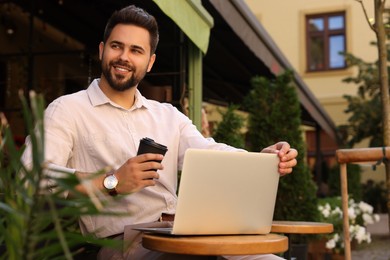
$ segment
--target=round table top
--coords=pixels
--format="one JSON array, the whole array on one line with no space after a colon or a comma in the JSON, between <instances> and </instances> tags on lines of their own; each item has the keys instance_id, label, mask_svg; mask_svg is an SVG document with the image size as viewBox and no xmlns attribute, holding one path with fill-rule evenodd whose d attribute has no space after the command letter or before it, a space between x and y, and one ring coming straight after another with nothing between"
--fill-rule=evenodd
<instances>
[{"instance_id":1,"label":"round table top","mask_svg":"<svg viewBox=\"0 0 390 260\"><path fill-rule=\"evenodd\" d=\"M292 221L273 221L272 225L271 232L278 233L301 234L322 234L329 233L333 232L333 224L320 222L314 222Z\"/></svg>"},{"instance_id":2,"label":"round table top","mask_svg":"<svg viewBox=\"0 0 390 260\"><path fill-rule=\"evenodd\" d=\"M288 238L285 236L275 234L259 235L229 235L203 236L168 236L144 233L142 243L145 248L156 251L179 254L202 255L231 255L264 254L285 252L288 248Z\"/></svg>"}]
</instances>

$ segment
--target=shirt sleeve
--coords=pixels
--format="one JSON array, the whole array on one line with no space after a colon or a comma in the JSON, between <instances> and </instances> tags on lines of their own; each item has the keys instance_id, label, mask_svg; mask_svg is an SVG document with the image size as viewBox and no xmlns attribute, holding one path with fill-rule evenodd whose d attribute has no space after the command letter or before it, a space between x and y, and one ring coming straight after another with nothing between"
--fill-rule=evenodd
<instances>
[{"instance_id":1,"label":"shirt sleeve","mask_svg":"<svg viewBox=\"0 0 390 260\"><path fill-rule=\"evenodd\" d=\"M54 165L67 168L70 172L75 172L68 164L69 159L72 155L72 151L74 142L74 131L72 125L74 125L71 118L66 111L66 107L62 104L60 98L51 103L45 111L44 122L44 141L45 147L44 154L45 162ZM32 145L29 135L26 139L26 148L22 156L22 161L26 167L31 167L32 161Z\"/></svg>"}]
</instances>

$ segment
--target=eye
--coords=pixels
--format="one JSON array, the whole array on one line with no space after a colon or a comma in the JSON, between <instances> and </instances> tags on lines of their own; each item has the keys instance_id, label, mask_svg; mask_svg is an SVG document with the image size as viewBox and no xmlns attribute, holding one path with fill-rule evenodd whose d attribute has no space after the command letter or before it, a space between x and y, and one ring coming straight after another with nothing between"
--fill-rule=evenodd
<instances>
[{"instance_id":1,"label":"eye","mask_svg":"<svg viewBox=\"0 0 390 260\"><path fill-rule=\"evenodd\" d=\"M132 51L131 52L135 54L142 54L143 53L140 49L134 48L130 50Z\"/></svg>"},{"instance_id":2,"label":"eye","mask_svg":"<svg viewBox=\"0 0 390 260\"><path fill-rule=\"evenodd\" d=\"M119 49L122 47L120 45L116 43L112 43L111 46L112 49Z\"/></svg>"}]
</instances>

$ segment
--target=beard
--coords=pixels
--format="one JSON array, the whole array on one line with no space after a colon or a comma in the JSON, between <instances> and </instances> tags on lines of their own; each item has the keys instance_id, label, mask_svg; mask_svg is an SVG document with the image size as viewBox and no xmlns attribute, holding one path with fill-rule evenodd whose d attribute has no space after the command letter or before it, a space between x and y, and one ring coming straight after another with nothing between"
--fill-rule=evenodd
<instances>
[{"instance_id":1,"label":"beard","mask_svg":"<svg viewBox=\"0 0 390 260\"><path fill-rule=\"evenodd\" d=\"M106 64L103 59L101 64L102 68L102 73L106 79L108 83L111 88L117 91L121 91L122 92L137 86L142 79L143 79L147 72L147 68L144 69L137 73L136 67L128 63L120 60L112 61ZM110 69L118 65L124 67L132 71L132 75L127 79L125 79L125 76L116 74L113 72L111 73Z\"/></svg>"}]
</instances>

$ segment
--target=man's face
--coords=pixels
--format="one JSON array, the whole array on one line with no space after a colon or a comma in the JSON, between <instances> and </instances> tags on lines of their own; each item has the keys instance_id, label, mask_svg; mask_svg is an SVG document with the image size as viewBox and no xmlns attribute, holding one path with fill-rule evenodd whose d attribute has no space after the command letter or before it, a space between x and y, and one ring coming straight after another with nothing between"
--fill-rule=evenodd
<instances>
[{"instance_id":1,"label":"man's face","mask_svg":"<svg viewBox=\"0 0 390 260\"><path fill-rule=\"evenodd\" d=\"M99 56L101 60L102 72L103 75L112 89L119 91L124 91L133 87L136 87L144 77L146 73L150 71L153 65L155 58L155 54L150 55L150 39L149 32L143 28L132 25L119 24L114 27L110 36L107 40L105 44L100 43L99 48Z\"/></svg>"}]
</instances>

